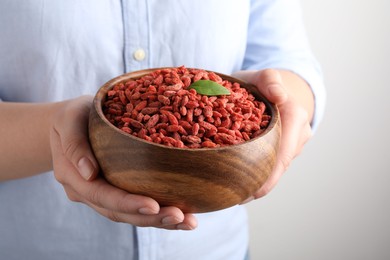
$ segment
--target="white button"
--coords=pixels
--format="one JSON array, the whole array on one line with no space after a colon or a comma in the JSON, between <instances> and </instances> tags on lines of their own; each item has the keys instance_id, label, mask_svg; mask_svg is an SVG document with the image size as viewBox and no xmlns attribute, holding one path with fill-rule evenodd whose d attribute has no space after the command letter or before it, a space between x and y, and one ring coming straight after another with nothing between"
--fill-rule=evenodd
<instances>
[{"instance_id":1,"label":"white button","mask_svg":"<svg viewBox=\"0 0 390 260\"><path fill-rule=\"evenodd\" d=\"M144 60L146 55L144 50L140 48L141 49L137 49L133 54L134 59L138 61L140 61Z\"/></svg>"}]
</instances>

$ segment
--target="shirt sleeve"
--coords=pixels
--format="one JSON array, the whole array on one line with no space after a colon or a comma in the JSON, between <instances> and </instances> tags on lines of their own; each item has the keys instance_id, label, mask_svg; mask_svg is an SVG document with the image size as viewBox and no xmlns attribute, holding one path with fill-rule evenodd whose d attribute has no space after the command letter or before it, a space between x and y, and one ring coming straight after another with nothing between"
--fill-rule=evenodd
<instances>
[{"instance_id":1,"label":"shirt sleeve","mask_svg":"<svg viewBox=\"0 0 390 260\"><path fill-rule=\"evenodd\" d=\"M321 68L310 48L304 26L301 8L299 0L251 0L251 15L249 21L247 47L244 60L243 69L260 69L271 68L288 70L293 72L303 78L310 86L314 95L315 101L315 109L312 124L313 130L316 130L323 116L325 108L326 95Z\"/></svg>"}]
</instances>

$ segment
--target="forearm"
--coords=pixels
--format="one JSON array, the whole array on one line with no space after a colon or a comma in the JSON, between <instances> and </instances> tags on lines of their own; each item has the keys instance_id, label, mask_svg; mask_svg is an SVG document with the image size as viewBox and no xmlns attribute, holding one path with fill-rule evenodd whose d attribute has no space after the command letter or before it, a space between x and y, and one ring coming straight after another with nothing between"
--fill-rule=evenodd
<instances>
[{"instance_id":1,"label":"forearm","mask_svg":"<svg viewBox=\"0 0 390 260\"><path fill-rule=\"evenodd\" d=\"M49 103L43 104L21 103L14 103L2 102L0 105L0 141L1 145L0 152L0 181L26 177L41 173L52 169L49 135L49 131L55 114L62 103Z\"/></svg>"}]
</instances>

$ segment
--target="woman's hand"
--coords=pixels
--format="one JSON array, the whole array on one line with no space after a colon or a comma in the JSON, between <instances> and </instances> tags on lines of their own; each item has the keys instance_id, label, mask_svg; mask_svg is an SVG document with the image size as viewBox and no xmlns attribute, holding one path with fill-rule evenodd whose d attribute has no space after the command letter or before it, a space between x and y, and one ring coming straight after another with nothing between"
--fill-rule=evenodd
<instances>
[{"instance_id":1,"label":"woman's hand","mask_svg":"<svg viewBox=\"0 0 390 260\"><path fill-rule=\"evenodd\" d=\"M244 80L257 86L260 91L270 102L274 103L278 106L280 114L282 130L279 150L277 156L275 166L270 176L266 182L252 197L248 198L245 202L262 197L269 193L277 183L282 175L288 168L291 162L301 151L304 145L312 136L311 128L310 124L314 108L314 103L313 96L309 87L300 77L288 71L279 71L271 69L260 71L242 71L235 73L235 76Z\"/></svg>"},{"instance_id":2,"label":"woman's hand","mask_svg":"<svg viewBox=\"0 0 390 260\"><path fill-rule=\"evenodd\" d=\"M128 193L111 185L98 175L99 168L89 145L87 128L89 113L92 102L92 97L87 96L76 99L63 102L62 109L59 110L55 117L55 121L50 130L50 143L54 172L56 179L62 184L69 199L76 202L80 202L89 206L102 215L114 221L128 223L136 226L175 229L190 230L195 228L197 224L195 217L191 214L185 214L179 209L175 207L160 207L156 201L148 197Z\"/></svg>"}]
</instances>

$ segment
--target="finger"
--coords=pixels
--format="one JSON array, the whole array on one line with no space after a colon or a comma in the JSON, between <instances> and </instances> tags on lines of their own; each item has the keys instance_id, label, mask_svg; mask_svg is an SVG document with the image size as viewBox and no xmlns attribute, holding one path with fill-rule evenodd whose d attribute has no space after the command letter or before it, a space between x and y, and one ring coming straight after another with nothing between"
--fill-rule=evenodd
<instances>
[{"instance_id":1,"label":"finger","mask_svg":"<svg viewBox=\"0 0 390 260\"><path fill-rule=\"evenodd\" d=\"M235 76L242 79L247 82L248 82L257 86L259 90L264 96L269 101L278 105L283 103L287 100L288 96L287 90L285 88L283 82L282 77L278 71L274 69L266 69L259 71L241 71L234 73L234 77Z\"/></svg>"},{"instance_id":2,"label":"finger","mask_svg":"<svg viewBox=\"0 0 390 260\"><path fill-rule=\"evenodd\" d=\"M67 179L69 175L67 173L75 170L74 166L65 158L64 154L62 149L61 142L58 132L57 132L54 128L50 129L50 144L52 156L54 175L58 182L62 184L68 183Z\"/></svg>"},{"instance_id":3,"label":"finger","mask_svg":"<svg viewBox=\"0 0 390 260\"><path fill-rule=\"evenodd\" d=\"M293 152L289 153L290 152L284 152L284 156L282 153L278 156L277 163L271 175L260 189L252 196L245 200L242 204L248 203L254 199L260 198L268 194L276 185L283 174L287 169L294 158L300 154L303 148L305 143L309 140L312 135L311 126L308 124L304 131L308 134L303 135L300 142L298 142L298 146L295 150L294 155L289 155L294 153Z\"/></svg>"},{"instance_id":4,"label":"finger","mask_svg":"<svg viewBox=\"0 0 390 260\"><path fill-rule=\"evenodd\" d=\"M98 170L98 165L88 142L88 121L89 113L92 101L92 97L85 96L73 101L67 105L61 118L54 125L54 131L58 133L61 141L61 146L66 157L69 158L72 163L84 179L89 180L93 179L97 176Z\"/></svg>"},{"instance_id":5,"label":"finger","mask_svg":"<svg viewBox=\"0 0 390 260\"><path fill-rule=\"evenodd\" d=\"M153 214L157 214L160 209L158 203L152 199L144 196L131 194L115 187L106 182L102 177L91 181L87 181L78 174L75 167L65 156L59 145L60 140L57 133L54 130L51 135L51 139L53 158L54 173L58 181L63 184L66 190L72 189L68 195L71 200L76 201L76 200L84 203L93 204L98 207L118 212L130 213Z\"/></svg>"},{"instance_id":6,"label":"finger","mask_svg":"<svg viewBox=\"0 0 390 260\"><path fill-rule=\"evenodd\" d=\"M309 126L308 113L302 107L289 105L287 102L286 104L280 107L280 113L284 115L281 120L282 130L279 152L278 151L277 161L282 167L283 172L287 170L293 158L295 158L298 152L303 145L307 140L310 134Z\"/></svg>"},{"instance_id":7,"label":"finger","mask_svg":"<svg viewBox=\"0 0 390 260\"><path fill-rule=\"evenodd\" d=\"M302 109L298 107L294 108L291 105L286 108L282 106L281 110L284 114L282 121L282 133L280 143L280 147L277 155L276 162L275 166L271 174L267 180L264 184L254 195L255 198L259 198L264 196L270 192L274 187L284 172L288 169L291 162L300 152L308 136L307 131L308 120L307 119L307 113Z\"/></svg>"},{"instance_id":8,"label":"finger","mask_svg":"<svg viewBox=\"0 0 390 260\"><path fill-rule=\"evenodd\" d=\"M126 223L141 227L154 227L163 228L167 227L169 229L174 226L184 221L184 215L179 209L174 207L170 207L162 208L159 214L155 215L130 214L123 213L110 210L103 208L98 207L92 204L89 206L93 208L102 215L115 222Z\"/></svg>"},{"instance_id":9,"label":"finger","mask_svg":"<svg viewBox=\"0 0 390 260\"><path fill-rule=\"evenodd\" d=\"M127 213L134 213L147 215L151 215L159 213L160 209L159 204L154 200L148 197L140 195L132 194L120 189L115 187L108 183L103 179L103 178L99 178L90 182L85 182L85 180L81 180L76 184L74 186L75 189L79 190L80 195L87 201L93 203L93 204L113 211Z\"/></svg>"},{"instance_id":10,"label":"finger","mask_svg":"<svg viewBox=\"0 0 390 260\"><path fill-rule=\"evenodd\" d=\"M134 214L151 215L158 214L160 210L159 204L154 200L148 197L129 193L113 186L105 181L103 178L99 178L92 181L86 181L77 174L69 174L68 183L71 183L72 188L80 197L81 202L101 208L104 208L111 211L128 214Z\"/></svg>"},{"instance_id":11,"label":"finger","mask_svg":"<svg viewBox=\"0 0 390 260\"><path fill-rule=\"evenodd\" d=\"M67 196L70 201L77 202L82 202L81 197L71 186L65 184L65 185L63 184L64 189Z\"/></svg>"},{"instance_id":12,"label":"finger","mask_svg":"<svg viewBox=\"0 0 390 260\"><path fill-rule=\"evenodd\" d=\"M145 214L138 212L131 213L123 212L119 212L100 207L89 201L84 201L78 193L71 187L67 185L64 185L67 194L70 200L77 202L82 202L86 204L92 208L100 214L108 218L113 221L118 222L128 223L134 225L144 227L157 227L172 230L194 230L197 226L197 221L194 215L190 214L183 214L178 208L172 207L166 207L162 208L158 214L152 215Z\"/></svg>"},{"instance_id":13,"label":"finger","mask_svg":"<svg viewBox=\"0 0 390 260\"><path fill-rule=\"evenodd\" d=\"M269 101L278 105L286 101L288 96L282 80L282 78L280 74L277 70L271 69L261 70L260 72L258 80L257 85L261 92Z\"/></svg>"},{"instance_id":14,"label":"finger","mask_svg":"<svg viewBox=\"0 0 390 260\"><path fill-rule=\"evenodd\" d=\"M196 217L192 214L183 214L181 210L175 207L162 207L159 213L155 215L129 214L127 213L117 212L103 208L97 206L88 202L86 204L97 211L97 212L113 221L118 222L128 223L134 225L142 227L154 227L167 229L172 230L194 230L197 226L197 222Z\"/></svg>"},{"instance_id":15,"label":"finger","mask_svg":"<svg viewBox=\"0 0 390 260\"><path fill-rule=\"evenodd\" d=\"M302 135L302 139L300 143L302 144L301 151L303 147L313 136L313 131L311 126L309 122L305 125L304 134Z\"/></svg>"},{"instance_id":16,"label":"finger","mask_svg":"<svg viewBox=\"0 0 390 260\"><path fill-rule=\"evenodd\" d=\"M302 151L306 143L310 140L313 135L312 129L309 123L307 123L304 127L301 132L301 137L300 137L296 151L296 153L295 157L296 157L301 154Z\"/></svg>"},{"instance_id":17,"label":"finger","mask_svg":"<svg viewBox=\"0 0 390 260\"><path fill-rule=\"evenodd\" d=\"M196 226L198 225L197 222L196 217L192 214L185 214L185 217L182 223L172 225L164 226L163 227L164 229L175 230L193 230L198 227Z\"/></svg>"},{"instance_id":18,"label":"finger","mask_svg":"<svg viewBox=\"0 0 390 260\"><path fill-rule=\"evenodd\" d=\"M277 164L274 169L272 173L268 178L267 180L259 190L255 192L255 193L252 197L254 198L250 198L244 203L246 203L254 199L257 199L263 197L268 194L269 194L271 190L275 187L283 172L283 166L282 166L279 164Z\"/></svg>"}]
</instances>

